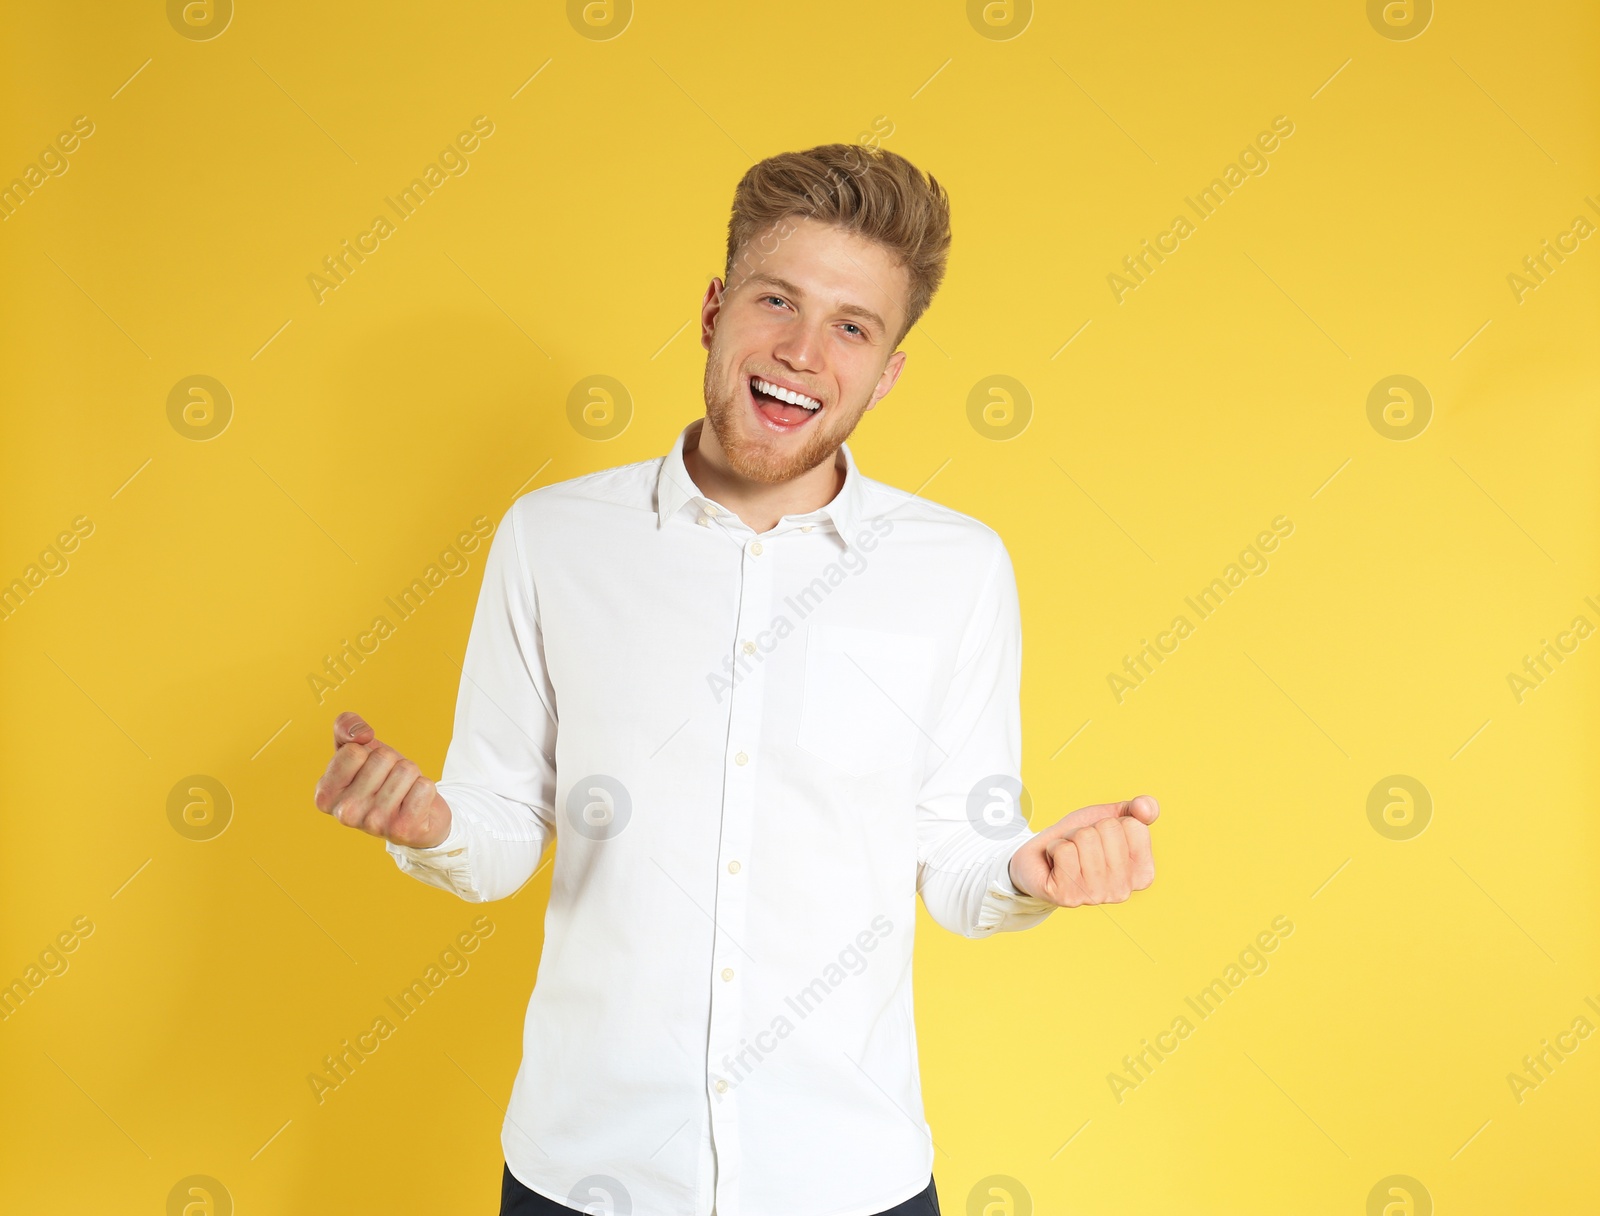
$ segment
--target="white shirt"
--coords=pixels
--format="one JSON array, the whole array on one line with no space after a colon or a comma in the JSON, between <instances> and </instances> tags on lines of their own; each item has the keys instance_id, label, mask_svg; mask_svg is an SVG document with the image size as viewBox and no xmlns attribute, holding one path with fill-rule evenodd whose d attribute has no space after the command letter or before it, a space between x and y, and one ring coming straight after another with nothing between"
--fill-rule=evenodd
<instances>
[{"instance_id":1,"label":"white shirt","mask_svg":"<svg viewBox=\"0 0 1600 1216\"><path fill-rule=\"evenodd\" d=\"M509 1170L529 1188L576 1209L605 1196L612 1212L672 1216L866 1216L918 1195L930 1181L934 1150L921 1099L911 980L916 892L939 925L970 938L1037 925L1055 906L1018 893L1008 877L1009 858L1032 834L1020 809L1020 618L1012 564L1000 536L973 518L861 475L846 445L836 458L846 477L833 502L759 533L697 490L683 462L705 419L685 427L668 455L533 490L508 508L490 545L439 791L454 811L450 836L432 849L386 846L402 870L473 902L507 898L531 878L551 837L557 838L542 957L525 1019L524 1052L500 1138Z\"/></svg>"}]
</instances>

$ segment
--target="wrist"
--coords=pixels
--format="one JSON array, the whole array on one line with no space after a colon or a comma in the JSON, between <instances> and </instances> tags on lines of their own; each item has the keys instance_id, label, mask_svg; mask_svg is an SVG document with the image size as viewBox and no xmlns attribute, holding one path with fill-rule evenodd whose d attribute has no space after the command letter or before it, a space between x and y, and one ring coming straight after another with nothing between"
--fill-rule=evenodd
<instances>
[{"instance_id":1,"label":"wrist","mask_svg":"<svg viewBox=\"0 0 1600 1216\"><path fill-rule=\"evenodd\" d=\"M1020 849L1011 854L1007 864L1006 877L1013 889L1020 894L1026 895L1030 893L1019 879L1016 870L1016 859L1022 850Z\"/></svg>"}]
</instances>

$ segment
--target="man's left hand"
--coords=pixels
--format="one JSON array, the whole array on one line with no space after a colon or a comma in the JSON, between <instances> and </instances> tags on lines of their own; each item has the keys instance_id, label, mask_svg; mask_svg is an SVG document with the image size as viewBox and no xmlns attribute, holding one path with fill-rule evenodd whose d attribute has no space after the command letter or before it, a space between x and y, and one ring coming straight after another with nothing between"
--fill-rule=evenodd
<instances>
[{"instance_id":1,"label":"man's left hand","mask_svg":"<svg viewBox=\"0 0 1600 1216\"><path fill-rule=\"evenodd\" d=\"M1149 826L1159 817L1159 806L1153 796L1141 795L1124 802L1092 805L1075 811L1039 833L1011 857L1009 870L1012 883L1022 893L1065 907L1124 902L1133 891L1147 889L1155 879Z\"/></svg>"}]
</instances>

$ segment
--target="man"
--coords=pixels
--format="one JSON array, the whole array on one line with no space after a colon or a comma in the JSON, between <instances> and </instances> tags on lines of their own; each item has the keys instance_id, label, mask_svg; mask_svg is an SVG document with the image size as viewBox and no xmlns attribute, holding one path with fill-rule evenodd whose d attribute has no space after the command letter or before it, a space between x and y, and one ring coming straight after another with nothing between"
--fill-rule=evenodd
<instances>
[{"instance_id":1,"label":"man","mask_svg":"<svg viewBox=\"0 0 1600 1216\"><path fill-rule=\"evenodd\" d=\"M938 1216L931 1133L923 1117L910 977L917 893L937 924L971 938L1034 926L1056 907L1121 901L1152 883L1152 797L1086 807L1035 834L1027 826L1020 782L1020 618L1013 569L1001 538L977 520L863 476L845 442L862 416L892 389L907 357L898 347L939 286L949 244L948 199L935 180L890 152L832 144L755 164L736 189L724 279L712 279L701 306L705 415L686 426L666 456L539 488L514 502L493 537L465 657L452 740L437 785L351 712L335 720L335 755L314 794L318 809L383 839L402 871L475 902L517 892L557 837L544 948L525 1023L524 1053L503 1125L503 1213L631 1212L646 1216Z\"/></svg>"}]
</instances>

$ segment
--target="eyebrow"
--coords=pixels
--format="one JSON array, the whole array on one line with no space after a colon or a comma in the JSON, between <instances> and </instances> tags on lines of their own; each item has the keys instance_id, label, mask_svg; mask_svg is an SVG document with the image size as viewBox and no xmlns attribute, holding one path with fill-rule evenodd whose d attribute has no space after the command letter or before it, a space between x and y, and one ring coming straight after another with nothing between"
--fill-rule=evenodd
<instances>
[{"instance_id":1,"label":"eyebrow","mask_svg":"<svg viewBox=\"0 0 1600 1216\"><path fill-rule=\"evenodd\" d=\"M745 283L753 285L758 284L768 284L796 297L803 297L805 293L796 285L780 277L767 272L758 272L746 277ZM888 327L881 317L874 311L864 306L850 303L841 303L835 307L839 313L863 318L873 323L883 332L887 332Z\"/></svg>"}]
</instances>

